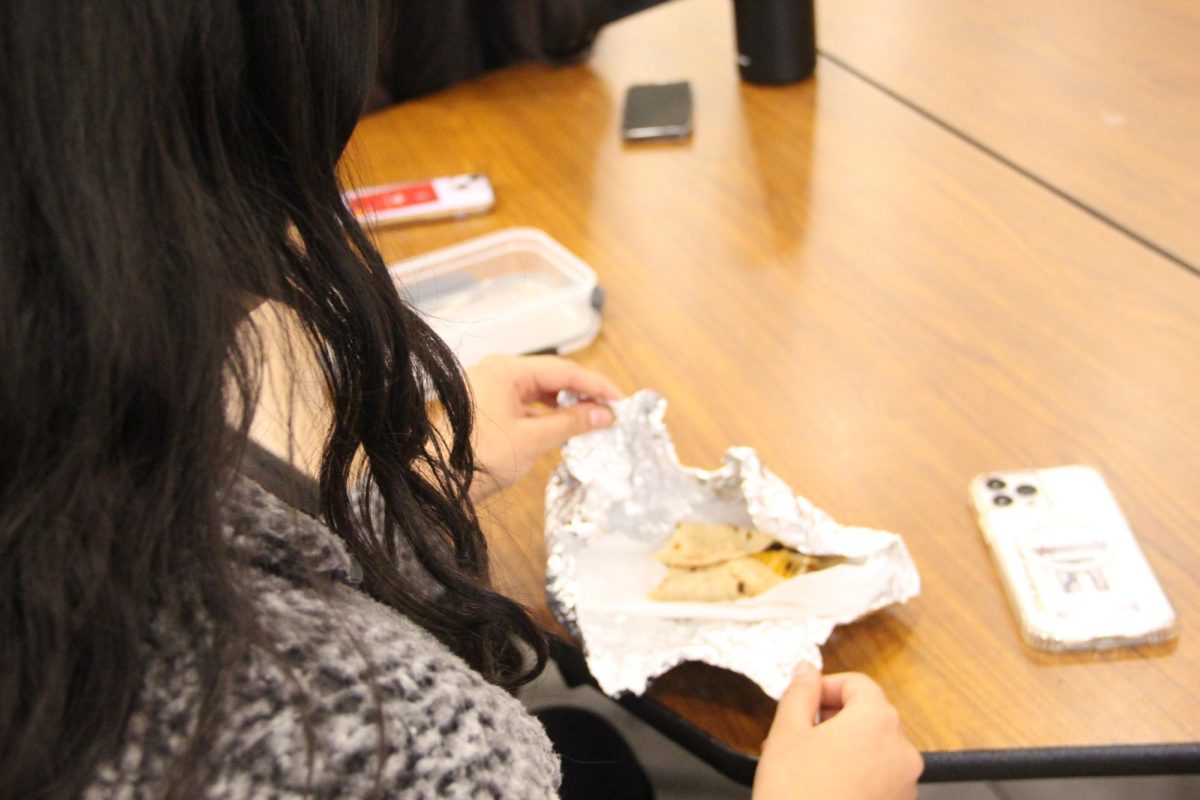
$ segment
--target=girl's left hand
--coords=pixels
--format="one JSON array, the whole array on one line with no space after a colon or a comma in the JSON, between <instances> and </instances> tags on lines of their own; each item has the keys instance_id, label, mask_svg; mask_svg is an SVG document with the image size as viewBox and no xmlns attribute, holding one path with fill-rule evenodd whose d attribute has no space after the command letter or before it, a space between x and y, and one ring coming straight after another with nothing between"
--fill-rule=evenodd
<instances>
[{"instance_id":1,"label":"girl's left hand","mask_svg":"<svg viewBox=\"0 0 1200 800\"><path fill-rule=\"evenodd\" d=\"M620 390L608 379L569 360L554 356L512 356L492 355L467 371L476 413L473 445L478 473L472 493L477 499L510 486L527 472L538 458L563 444L572 436L609 426L613 420L612 412L602 403L590 401L612 401L622 398ZM586 399L573 406L558 407L556 397L564 389Z\"/></svg>"}]
</instances>

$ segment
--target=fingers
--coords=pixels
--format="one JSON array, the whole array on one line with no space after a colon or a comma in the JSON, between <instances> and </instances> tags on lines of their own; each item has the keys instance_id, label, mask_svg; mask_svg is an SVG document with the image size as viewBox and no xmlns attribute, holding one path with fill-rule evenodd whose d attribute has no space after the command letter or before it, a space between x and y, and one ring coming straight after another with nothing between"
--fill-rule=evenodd
<instances>
[{"instance_id":1,"label":"fingers","mask_svg":"<svg viewBox=\"0 0 1200 800\"><path fill-rule=\"evenodd\" d=\"M792 680L779 703L771 731L778 738L781 734L785 737L790 733L812 728L822 703L822 679L819 671L807 663L801 662L794 671ZM775 730L778 725L782 730Z\"/></svg>"},{"instance_id":2,"label":"fingers","mask_svg":"<svg viewBox=\"0 0 1200 800\"><path fill-rule=\"evenodd\" d=\"M753 797L757 800L789 800L799 796L841 798L860 800L909 800L916 796L916 784L923 768L923 759L904 734L897 712L888 702L879 686L864 675L851 673L820 677L815 670L798 670L780 702L774 722L765 741L754 780ZM830 721L813 726L813 717L822 704L840 710Z\"/></svg>"},{"instance_id":3,"label":"fingers","mask_svg":"<svg viewBox=\"0 0 1200 800\"><path fill-rule=\"evenodd\" d=\"M523 419L520 423L523 435L538 450L543 452L560 446L573 436L606 427L612 423L614 414L607 408L593 403L581 403L573 406L553 409L544 414Z\"/></svg>"},{"instance_id":4,"label":"fingers","mask_svg":"<svg viewBox=\"0 0 1200 800\"><path fill-rule=\"evenodd\" d=\"M865 675L857 673L841 673L825 676L822 683L821 702L824 708L838 709L852 703L861 702L872 704L887 702L886 697L879 685Z\"/></svg>"},{"instance_id":5,"label":"fingers","mask_svg":"<svg viewBox=\"0 0 1200 800\"><path fill-rule=\"evenodd\" d=\"M491 476L492 481L480 482L476 499L513 484L542 456L561 445L572 436L612 425L613 413L602 401L619 398L622 394L608 379L562 358L548 356L524 357L493 355L467 370L477 422L472 440L478 468ZM568 407L557 407L555 394L564 389L580 395L584 401Z\"/></svg>"},{"instance_id":6,"label":"fingers","mask_svg":"<svg viewBox=\"0 0 1200 800\"><path fill-rule=\"evenodd\" d=\"M842 673L825 677L822 687L822 703L824 707L840 708L860 725L866 720L890 742L892 755L896 762L894 767L898 775L907 781L915 782L924 769L924 759L904 734L899 714L878 684L867 676L856 673Z\"/></svg>"},{"instance_id":7,"label":"fingers","mask_svg":"<svg viewBox=\"0 0 1200 800\"><path fill-rule=\"evenodd\" d=\"M520 383L523 400L552 399L559 392L565 390L587 398L611 401L619 400L623 395L616 385L601 374L585 368L570 360L554 356L529 356L517 359L516 363L523 373Z\"/></svg>"}]
</instances>

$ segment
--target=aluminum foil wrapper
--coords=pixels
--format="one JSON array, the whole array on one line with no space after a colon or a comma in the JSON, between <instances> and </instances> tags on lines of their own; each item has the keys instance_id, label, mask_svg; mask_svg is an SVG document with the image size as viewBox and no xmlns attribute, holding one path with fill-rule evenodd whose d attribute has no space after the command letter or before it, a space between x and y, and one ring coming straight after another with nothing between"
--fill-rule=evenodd
<instances>
[{"instance_id":1,"label":"aluminum foil wrapper","mask_svg":"<svg viewBox=\"0 0 1200 800\"><path fill-rule=\"evenodd\" d=\"M683 661L701 661L745 674L776 700L783 694L796 663L803 660L820 667L820 648L835 627L888 605L909 599L919 592L919 574L899 535L842 525L792 490L762 464L753 448L733 447L726 452L718 469L707 471L681 466L664 423L667 402L654 392L644 390L611 405L617 421L610 427L571 439L546 488L547 590L551 609L583 645L590 670L604 692L614 696L626 691L641 694L652 679ZM665 567L652 557L683 519L725 522L753 528L802 553L845 557L839 565L794 577L757 596L729 602L657 602L646 596L665 574Z\"/></svg>"}]
</instances>

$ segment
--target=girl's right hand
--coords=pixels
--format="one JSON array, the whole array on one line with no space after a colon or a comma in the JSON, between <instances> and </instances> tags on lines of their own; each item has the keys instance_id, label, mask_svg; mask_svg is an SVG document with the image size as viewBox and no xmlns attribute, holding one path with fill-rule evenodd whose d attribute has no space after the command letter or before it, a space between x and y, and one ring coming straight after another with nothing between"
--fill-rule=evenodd
<instances>
[{"instance_id":1,"label":"girl's right hand","mask_svg":"<svg viewBox=\"0 0 1200 800\"><path fill-rule=\"evenodd\" d=\"M877 684L863 674L845 673L822 677L814 668L801 664L781 700L763 749L754 780L752 800L790 800L794 798L827 798L831 800L910 800L917 795L916 783L924 767L922 758L902 731L899 716Z\"/></svg>"}]
</instances>

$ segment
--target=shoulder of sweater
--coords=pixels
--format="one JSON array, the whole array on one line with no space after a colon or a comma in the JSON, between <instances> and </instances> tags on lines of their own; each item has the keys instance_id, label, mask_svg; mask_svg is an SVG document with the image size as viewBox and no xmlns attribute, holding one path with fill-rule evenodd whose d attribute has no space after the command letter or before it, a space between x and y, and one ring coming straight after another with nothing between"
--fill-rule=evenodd
<instances>
[{"instance_id":1,"label":"shoulder of sweater","mask_svg":"<svg viewBox=\"0 0 1200 800\"><path fill-rule=\"evenodd\" d=\"M271 637L271 648L251 647L240 662L230 666L214 742L205 763L211 772L205 795L211 798L318 796L369 797L378 786L383 797L556 797L558 762L541 726L511 696L486 681L420 626L344 582L350 559L339 539L319 522L280 503L250 481L235 484L228 507L228 534L246 586L258 610L258 625ZM192 724L200 677L187 639L164 618L150 643L142 688L129 721L124 749L101 767L86 797L151 796L159 793L171 762L185 750ZM312 580L314 572L326 574L332 580Z\"/></svg>"},{"instance_id":2,"label":"shoulder of sweater","mask_svg":"<svg viewBox=\"0 0 1200 800\"><path fill-rule=\"evenodd\" d=\"M345 582L353 582L360 572L341 539L320 521L278 499L249 478L238 476L230 486L225 499L222 523L224 535L235 558L259 569L304 582L314 573L323 574Z\"/></svg>"},{"instance_id":3,"label":"shoulder of sweater","mask_svg":"<svg viewBox=\"0 0 1200 800\"><path fill-rule=\"evenodd\" d=\"M421 627L355 589L337 585L328 598L268 576L275 588L265 594L265 622L274 627L286 664L273 663L261 653L252 668L257 679L238 681L223 762L240 774L276 773L279 764L299 765L307 754L306 735L316 742L311 781L317 795L336 789L348 796L368 795L375 785L410 796L554 797L559 767L543 729L512 696L490 684ZM297 792L306 788L310 776L291 770Z\"/></svg>"}]
</instances>

